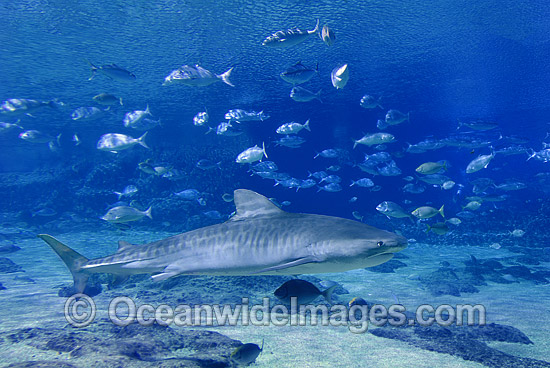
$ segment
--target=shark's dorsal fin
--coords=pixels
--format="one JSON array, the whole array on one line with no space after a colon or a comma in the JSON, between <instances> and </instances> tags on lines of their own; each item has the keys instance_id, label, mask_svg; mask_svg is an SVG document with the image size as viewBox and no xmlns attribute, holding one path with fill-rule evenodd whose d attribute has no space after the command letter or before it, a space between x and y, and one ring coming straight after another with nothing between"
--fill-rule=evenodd
<instances>
[{"instance_id":1,"label":"shark's dorsal fin","mask_svg":"<svg viewBox=\"0 0 550 368\"><path fill-rule=\"evenodd\" d=\"M130 242L120 240L118 243L118 250L119 252L133 246L133 244L129 243Z\"/></svg>"},{"instance_id":2,"label":"shark's dorsal fin","mask_svg":"<svg viewBox=\"0 0 550 368\"><path fill-rule=\"evenodd\" d=\"M253 191L244 189L238 189L234 191L234 202L236 206L236 214L229 221L235 221L260 216L277 216L285 213L267 198Z\"/></svg>"}]
</instances>

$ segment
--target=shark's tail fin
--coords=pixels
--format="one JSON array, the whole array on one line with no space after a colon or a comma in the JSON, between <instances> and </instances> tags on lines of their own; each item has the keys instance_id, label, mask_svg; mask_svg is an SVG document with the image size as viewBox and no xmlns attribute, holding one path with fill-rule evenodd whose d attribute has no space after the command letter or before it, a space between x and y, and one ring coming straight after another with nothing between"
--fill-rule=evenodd
<instances>
[{"instance_id":1,"label":"shark's tail fin","mask_svg":"<svg viewBox=\"0 0 550 368\"><path fill-rule=\"evenodd\" d=\"M41 234L37 236L45 241L58 255L64 262L72 274L74 282L74 287L78 293L82 293L86 285L89 275L81 271L81 266L86 263L88 259L51 236L46 234Z\"/></svg>"}]
</instances>

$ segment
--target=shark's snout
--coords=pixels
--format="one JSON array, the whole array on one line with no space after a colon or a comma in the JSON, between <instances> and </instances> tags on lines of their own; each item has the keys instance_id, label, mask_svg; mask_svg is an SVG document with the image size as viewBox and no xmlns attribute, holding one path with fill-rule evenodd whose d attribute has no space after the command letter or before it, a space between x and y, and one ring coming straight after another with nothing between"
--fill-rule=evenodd
<instances>
[{"instance_id":1,"label":"shark's snout","mask_svg":"<svg viewBox=\"0 0 550 368\"><path fill-rule=\"evenodd\" d=\"M387 239L381 241L380 246L384 248L388 252L396 253L406 248L408 244L408 242L406 238L402 236L395 234L391 234L393 235L391 238Z\"/></svg>"}]
</instances>

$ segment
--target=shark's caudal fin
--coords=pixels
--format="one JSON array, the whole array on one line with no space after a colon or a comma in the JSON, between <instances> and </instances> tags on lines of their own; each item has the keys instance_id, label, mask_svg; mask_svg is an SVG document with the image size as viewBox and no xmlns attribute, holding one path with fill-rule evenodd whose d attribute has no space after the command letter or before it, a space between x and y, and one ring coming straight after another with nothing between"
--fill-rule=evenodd
<instances>
[{"instance_id":1,"label":"shark's caudal fin","mask_svg":"<svg viewBox=\"0 0 550 368\"><path fill-rule=\"evenodd\" d=\"M64 262L72 274L74 282L74 286L77 292L81 293L84 291L89 275L80 271L82 265L89 261L88 259L51 236L46 234L41 234L37 236L45 241L58 255Z\"/></svg>"}]
</instances>

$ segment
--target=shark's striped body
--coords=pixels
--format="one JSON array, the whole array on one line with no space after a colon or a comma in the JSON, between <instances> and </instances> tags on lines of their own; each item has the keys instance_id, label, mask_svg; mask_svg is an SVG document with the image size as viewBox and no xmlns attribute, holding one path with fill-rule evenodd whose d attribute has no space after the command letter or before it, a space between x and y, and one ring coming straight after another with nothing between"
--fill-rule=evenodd
<instances>
[{"instance_id":1,"label":"shark's striped body","mask_svg":"<svg viewBox=\"0 0 550 368\"><path fill-rule=\"evenodd\" d=\"M205 227L147 244L137 245L121 242L117 253L106 257L88 260L48 235L40 235L64 260L73 274L76 288L82 290L89 273L98 272L111 273L120 276L141 273L152 273L155 282L180 274L211 275L262 275L340 272L358 268L374 266L391 259L394 253L406 247L406 238L354 221L335 217L307 214L293 214L282 211L263 196L249 190L237 190L234 197L237 208L237 214L224 223Z\"/></svg>"}]
</instances>

